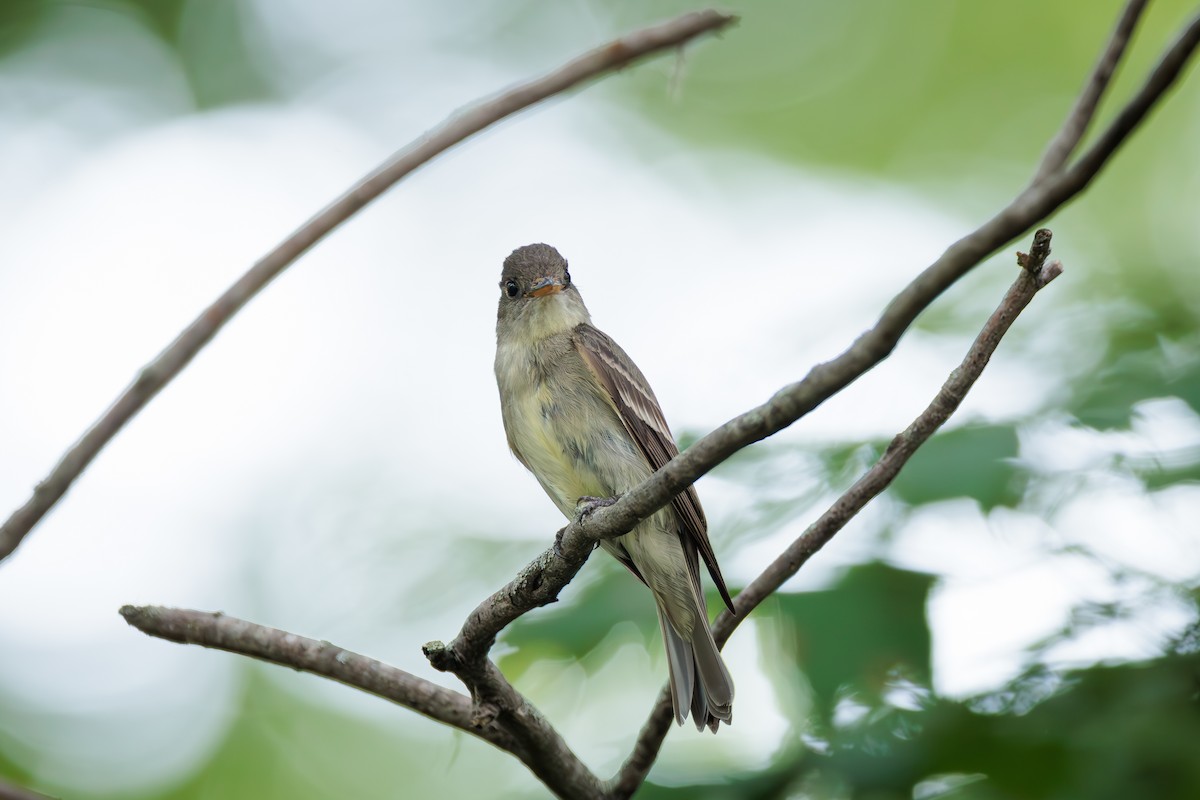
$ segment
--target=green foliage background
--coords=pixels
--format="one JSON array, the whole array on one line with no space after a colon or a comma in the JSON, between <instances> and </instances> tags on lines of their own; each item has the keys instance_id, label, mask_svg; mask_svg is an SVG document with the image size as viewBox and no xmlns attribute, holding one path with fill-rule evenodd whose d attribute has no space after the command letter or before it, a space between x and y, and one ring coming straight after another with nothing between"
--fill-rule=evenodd
<instances>
[{"instance_id":1,"label":"green foliage background","mask_svg":"<svg viewBox=\"0 0 1200 800\"><path fill-rule=\"evenodd\" d=\"M1030 651L1025 672L1008 686L979 697L953 700L935 693L927 599L939 577L902 570L879 555L846 571L822 591L780 594L760 610L761 647L792 728L764 769L733 770L715 783L696 785L681 775L656 775L640 798L1200 798L1200 633L1185 631L1145 662L1053 669L1042 662L1046 647ZM1116 16L1117 4L1016 0L1007 3L859 0L839 3L748 1L731 5L742 18L736 30L688 52L678 98L664 103L664 87L677 65L656 61L597 88L607 103L652 122L680 149L744 150L777 160L891 181L983 219L1019 190L1064 114ZM1140 401L1173 396L1200 413L1200 279L1196 278L1200 96L1194 74L1135 137L1087 194L1052 221L1061 241L1087 237L1104 259L1071 265L1072 280L1056 286L1065 312L1085 317L1086 348L1101 353L1095 368L1075 374L1052 410L1083 430L1128 430ZM250 662L237 721L203 768L153 799L484 796L504 757L420 723L417 735L309 704L302 688ZM263 63L251 57L256 44L228 3L116 0L102 4L117 13L141 15L185 66L197 111L229 104L288 99ZM1039 477L1017 459L1022 419L954 428L938 436L914 458L889 494L899 514L948 500L971 498L982 510L1032 508ZM564 606L529 615L504 636L503 668L518 679L533 667L556 659L601 669L612 629L633 618L637 628L623 635L655 640L657 627L644 604L627 601L623 574L599 566ZM472 23L476 45L491 58L542 70L551 65L531 35L547 4L512 3ZM780 443L737 458L717 474L763 493L742 524L762 528L808 513L811 495L780 500L768 491L773 461L795 455ZM1183 0L1164 0L1153 5L1111 95L1126 96L1191 9ZM1149 494L1200 480L1200 453L1167 453L1162 459L1113 461L1111 470L1139 480ZM816 487L845 487L865 458L885 442L835 442L811 452ZM11 0L0 5L0 59L46 34L39 23L53 2ZM955 312L959 301L997 279L981 274L959 287L919 323L926 334L962 339L978 321ZM615 32L687 9L681 2L579 4ZM1128 612L1129 608L1082 608L1055 641ZM16 746L0 742L0 774L18 782L28 778ZM662 145L631 136L610 146L644 154ZM506 796L543 796L540 787L529 781L497 791ZM1196 585L1159 587L1196 603ZM893 528L877 530L880 555Z\"/></svg>"}]
</instances>

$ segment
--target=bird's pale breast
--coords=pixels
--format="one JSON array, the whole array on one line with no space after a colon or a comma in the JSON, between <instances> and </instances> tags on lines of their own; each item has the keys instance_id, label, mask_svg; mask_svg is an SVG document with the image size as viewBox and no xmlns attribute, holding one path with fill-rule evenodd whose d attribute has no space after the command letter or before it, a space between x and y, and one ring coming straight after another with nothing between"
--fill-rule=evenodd
<instances>
[{"instance_id":1,"label":"bird's pale breast","mask_svg":"<svg viewBox=\"0 0 1200 800\"><path fill-rule=\"evenodd\" d=\"M553 359L538 359L544 369L533 368L529 350L501 347L497 358L529 360L523 369L497 369L507 401L503 406L504 423L511 442L520 442L519 455L563 513L572 516L579 497L587 496L606 497L621 493L650 475L649 465L627 435L610 402L573 349L565 349Z\"/></svg>"}]
</instances>

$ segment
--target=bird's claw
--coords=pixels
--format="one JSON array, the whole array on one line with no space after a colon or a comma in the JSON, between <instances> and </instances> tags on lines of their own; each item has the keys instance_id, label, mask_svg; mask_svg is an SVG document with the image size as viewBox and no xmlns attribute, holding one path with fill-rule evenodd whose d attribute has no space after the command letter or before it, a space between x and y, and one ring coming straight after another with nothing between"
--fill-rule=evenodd
<instances>
[{"instance_id":1,"label":"bird's claw","mask_svg":"<svg viewBox=\"0 0 1200 800\"><path fill-rule=\"evenodd\" d=\"M618 500L620 496L608 497L600 497L584 496L577 499L576 508L576 516L577 520L582 522L598 509L614 505Z\"/></svg>"},{"instance_id":2,"label":"bird's claw","mask_svg":"<svg viewBox=\"0 0 1200 800\"><path fill-rule=\"evenodd\" d=\"M616 503L619 497L600 497L585 496L578 498L574 522L584 522L597 509L610 506ZM566 526L556 532L553 547L554 555L560 558L565 558L562 548L562 543L566 530ZM595 542L594 547L599 546L599 542Z\"/></svg>"},{"instance_id":3,"label":"bird's claw","mask_svg":"<svg viewBox=\"0 0 1200 800\"><path fill-rule=\"evenodd\" d=\"M556 532L553 545L553 551L556 557L561 559L565 559L565 556L562 550L562 542L566 529L565 525Z\"/></svg>"}]
</instances>

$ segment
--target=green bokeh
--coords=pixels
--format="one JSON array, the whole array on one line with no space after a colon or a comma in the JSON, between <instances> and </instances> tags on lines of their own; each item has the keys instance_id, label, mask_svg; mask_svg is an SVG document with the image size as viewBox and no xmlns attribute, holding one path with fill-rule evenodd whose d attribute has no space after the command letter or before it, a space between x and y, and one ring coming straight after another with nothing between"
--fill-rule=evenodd
<instances>
[{"instance_id":1,"label":"green bokeh","mask_svg":"<svg viewBox=\"0 0 1200 800\"><path fill-rule=\"evenodd\" d=\"M902 500L915 505L962 497L976 499L986 510L999 505L1015 506L1022 494L1020 476L1013 462L1018 452L1017 432L1013 427L1001 425L980 426L976 425L950 430L936 436L918 450L905 466L892 485L893 492Z\"/></svg>"}]
</instances>

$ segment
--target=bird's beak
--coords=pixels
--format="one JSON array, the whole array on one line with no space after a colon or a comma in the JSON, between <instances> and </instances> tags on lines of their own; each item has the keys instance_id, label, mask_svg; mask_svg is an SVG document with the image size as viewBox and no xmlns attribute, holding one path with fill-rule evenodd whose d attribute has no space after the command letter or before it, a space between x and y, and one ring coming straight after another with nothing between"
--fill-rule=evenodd
<instances>
[{"instance_id":1,"label":"bird's beak","mask_svg":"<svg viewBox=\"0 0 1200 800\"><path fill-rule=\"evenodd\" d=\"M562 284L552 277L543 277L532 284L527 294L532 297L540 297L561 292L564 288Z\"/></svg>"}]
</instances>

